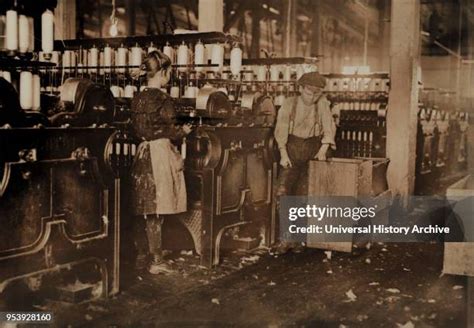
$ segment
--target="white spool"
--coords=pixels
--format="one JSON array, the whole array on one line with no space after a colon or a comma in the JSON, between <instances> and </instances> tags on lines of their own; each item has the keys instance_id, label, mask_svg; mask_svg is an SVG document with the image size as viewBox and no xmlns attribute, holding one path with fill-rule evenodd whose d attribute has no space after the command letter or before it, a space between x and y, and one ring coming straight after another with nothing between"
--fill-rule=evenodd
<instances>
[{"instance_id":1,"label":"white spool","mask_svg":"<svg viewBox=\"0 0 474 328\"><path fill-rule=\"evenodd\" d=\"M116 72L118 72L118 68L117 68L119 60L118 55L118 49L115 49L114 52L114 57L113 61L114 65L113 65L115 73Z\"/></svg>"},{"instance_id":2,"label":"white spool","mask_svg":"<svg viewBox=\"0 0 474 328\"><path fill-rule=\"evenodd\" d=\"M104 75L104 52L102 51L100 51L99 56L99 75Z\"/></svg>"},{"instance_id":3,"label":"white spool","mask_svg":"<svg viewBox=\"0 0 474 328\"><path fill-rule=\"evenodd\" d=\"M40 102L41 96L41 87L40 76L36 74L34 74L33 77L33 96L32 109L35 110L39 110L41 106L41 100Z\"/></svg>"},{"instance_id":4,"label":"white spool","mask_svg":"<svg viewBox=\"0 0 474 328\"><path fill-rule=\"evenodd\" d=\"M163 53L170 58L171 64L174 64L174 51L172 47L171 47L168 42L163 48Z\"/></svg>"},{"instance_id":5,"label":"white spool","mask_svg":"<svg viewBox=\"0 0 474 328\"><path fill-rule=\"evenodd\" d=\"M83 49L82 52L81 59L82 57L82 62L83 66L87 66L89 61L89 53L87 49Z\"/></svg>"},{"instance_id":6,"label":"white spool","mask_svg":"<svg viewBox=\"0 0 474 328\"><path fill-rule=\"evenodd\" d=\"M369 82L368 91L373 92L375 91L376 81L376 79L375 78L371 78Z\"/></svg>"},{"instance_id":7,"label":"white spool","mask_svg":"<svg viewBox=\"0 0 474 328\"><path fill-rule=\"evenodd\" d=\"M94 67L96 68L89 68L89 73L97 73L97 68L99 61L99 50L95 47L94 47L89 50L88 66Z\"/></svg>"},{"instance_id":8,"label":"white spool","mask_svg":"<svg viewBox=\"0 0 474 328\"><path fill-rule=\"evenodd\" d=\"M20 100L20 104L23 110L31 110L33 105L33 77L31 72L24 71L20 73L20 88L19 86L20 92L19 91Z\"/></svg>"},{"instance_id":9,"label":"white spool","mask_svg":"<svg viewBox=\"0 0 474 328\"><path fill-rule=\"evenodd\" d=\"M132 47L130 52L129 65L134 66L140 66L142 63L142 48L137 45L133 47ZM134 72L138 72L139 70L139 68L132 68L133 73Z\"/></svg>"},{"instance_id":10,"label":"white spool","mask_svg":"<svg viewBox=\"0 0 474 328\"><path fill-rule=\"evenodd\" d=\"M118 86L114 85L110 87L110 89L114 97L114 98L118 98L123 96L124 92L123 88L122 88Z\"/></svg>"},{"instance_id":11,"label":"white spool","mask_svg":"<svg viewBox=\"0 0 474 328\"><path fill-rule=\"evenodd\" d=\"M284 69L284 81L291 81L291 66L287 65L286 65Z\"/></svg>"},{"instance_id":12,"label":"white spool","mask_svg":"<svg viewBox=\"0 0 474 328\"><path fill-rule=\"evenodd\" d=\"M116 56L116 66L126 66L127 64L127 49L122 46L121 47L117 49ZM120 73L125 73L126 70L125 67L121 67L116 70Z\"/></svg>"},{"instance_id":13,"label":"white spool","mask_svg":"<svg viewBox=\"0 0 474 328\"><path fill-rule=\"evenodd\" d=\"M337 92L344 91L344 80L340 78L336 78L338 79L334 79L335 81L333 85L334 85L334 90L332 91L339 91Z\"/></svg>"},{"instance_id":14,"label":"white spool","mask_svg":"<svg viewBox=\"0 0 474 328\"><path fill-rule=\"evenodd\" d=\"M52 70L53 72L57 72L58 70L59 65L60 61L60 52L58 51L54 51L51 53L51 57L50 62L56 65Z\"/></svg>"},{"instance_id":15,"label":"white spool","mask_svg":"<svg viewBox=\"0 0 474 328\"><path fill-rule=\"evenodd\" d=\"M6 13L6 34L5 47L7 50L14 51L18 50L18 15L16 11L14 10L8 10Z\"/></svg>"},{"instance_id":16,"label":"white spool","mask_svg":"<svg viewBox=\"0 0 474 328\"><path fill-rule=\"evenodd\" d=\"M390 88L390 80L388 79L383 79L382 82L382 91L385 92L389 92Z\"/></svg>"},{"instance_id":17,"label":"white spool","mask_svg":"<svg viewBox=\"0 0 474 328\"><path fill-rule=\"evenodd\" d=\"M178 47L177 58L177 65L182 65L187 66L188 64L188 47L184 42ZM183 72L187 71L187 67L178 67L178 71Z\"/></svg>"},{"instance_id":18,"label":"white spool","mask_svg":"<svg viewBox=\"0 0 474 328\"><path fill-rule=\"evenodd\" d=\"M242 69L242 50L237 46L236 46L231 50L230 59L230 69L233 76L238 76L240 73Z\"/></svg>"},{"instance_id":19,"label":"white spool","mask_svg":"<svg viewBox=\"0 0 474 328\"><path fill-rule=\"evenodd\" d=\"M60 52L58 51L53 51L51 54L51 59L50 61L55 64L59 64Z\"/></svg>"},{"instance_id":20,"label":"white spool","mask_svg":"<svg viewBox=\"0 0 474 328\"><path fill-rule=\"evenodd\" d=\"M75 70L77 63L77 55L75 51L71 51L71 71L74 70Z\"/></svg>"},{"instance_id":21,"label":"white spool","mask_svg":"<svg viewBox=\"0 0 474 328\"><path fill-rule=\"evenodd\" d=\"M252 70L248 67L244 67L244 80L247 81L252 81L254 76L254 74L253 70Z\"/></svg>"},{"instance_id":22,"label":"white spool","mask_svg":"<svg viewBox=\"0 0 474 328\"><path fill-rule=\"evenodd\" d=\"M29 38L29 42L28 51L33 52L35 49L35 44L34 25L34 19L31 17L27 17L28 22Z\"/></svg>"},{"instance_id":23,"label":"white spool","mask_svg":"<svg viewBox=\"0 0 474 328\"><path fill-rule=\"evenodd\" d=\"M214 44L212 48L211 63L212 64L217 66L211 68L215 72L219 72L222 70L224 58L224 49L223 45L219 44Z\"/></svg>"},{"instance_id":24,"label":"white spool","mask_svg":"<svg viewBox=\"0 0 474 328\"><path fill-rule=\"evenodd\" d=\"M191 84L186 90L185 94L185 98L196 98L198 93L198 88L195 86L194 86Z\"/></svg>"},{"instance_id":25,"label":"white spool","mask_svg":"<svg viewBox=\"0 0 474 328\"><path fill-rule=\"evenodd\" d=\"M180 91L178 86L173 86L172 88L171 86L170 92L170 96L173 98L179 98L180 95Z\"/></svg>"},{"instance_id":26,"label":"white spool","mask_svg":"<svg viewBox=\"0 0 474 328\"><path fill-rule=\"evenodd\" d=\"M105 69L103 70L107 73L109 73L111 72L112 60L112 48L108 46L106 46L103 51L104 53L104 63Z\"/></svg>"},{"instance_id":27,"label":"white spool","mask_svg":"<svg viewBox=\"0 0 474 328\"><path fill-rule=\"evenodd\" d=\"M281 94L279 95L275 98L275 105L278 106L282 106L284 102L285 98L285 96Z\"/></svg>"},{"instance_id":28,"label":"white spool","mask_svg":"<svg viewBox=\"0 0 474 328\"><path fill-rule=\"evenodd\" d=\"M87 65L87 50L83 51L84 50L79 50L78 53L77 61L78 73L84 73L84 69L82 67Z\"/></svg>"},{"instance_id":29,"label":"white spool","mask_svg":"<svg viewBox=\"0 0 474 328\"><path fill-rule=\"evenodd\" d=\"M54 47L54 15L52 11L48 10L46 10L42 15L41 17L42 29L41 28L42 34L42 51L45 53L50 53L53 51Z\"/></svg>"},{"instance_id":30,"label":"white spool","mask_svg":"<svg viewBox=\"0 0 474 328\"><path fill-rule=\"evenodd\" d=\"M19 33L19 37L18 44L19 50L22 54L28 51L30 44L30 34L28 18L24 15L20 15L18 19L19 28L18 26Z\"/></svg>"},{"instance_id":31,"label":"white spool","mask_svg":"<svg viewBox=\"0 0 474 328\"><path fill-rule=\"evenodd\" d=\"M270 80L273 81L278 81L279 79L280 69L279 65L272 65L270 68Z\"/></svg>"},{"instance_id":32,"label":"white spool","mask_svg":"<svg viewBox=\"0 0 474 328\"><path fill-rule=\"evenodd\" d=\"M200 41L195 45L194 56L194 64L197 65L203 65L205 64L204 51L205 51L203 43ZM196 72L200 72L203 71L204 67L202 67L196 66L195 68Z\"/></svg>"},{"instance_id":33,"label":"white spool","mask_svg":"<svg viewBox=\"0 0 474 328\"><path fill-rule=\"evenodd\" d=\"M267 77L267 67L263 65L257 67L257 81L266 81Z\"/></svg>"},{"instance_id":34,"label":"white spool","mask_svg":"<svg viewBox=\"0 0 474 328\"><path fill-rule=\"evenodd\" d=\"M327 78L326 80L326 84L325 91L331 92L334 91L333 86L334 86L333 83L333 79L331 78Z\"/></svg>"},{"instance_id":35,"label":"white spool","mask_svg":"<svg viewBox=\"0 0 474 328\"><path fill-rule=\"evenodd\" d=\"M137 87L132 85L126 85L125 88L124 93L124 97L127 98L132 98L134 97L134 93L137 92Z\"/></svg>"},{"instance_id":36,"label":"white spool","mask_svg":"<svg viewBox=\"0 0 474 328\"><path fill-rule=\"evenodd\" d=\"M113 84L110 88L110 90L114 98L116 98L120 96L120 94L119 87L114 85Z\"/></svg>"},{"instance_id":37,"label":"white spool","mask_svg":"<svg viewBox=\"0 0 474 328\"><path fill-rule=\"evenodd\" d=\"M73 53L69 50L65 50L63 54L62 55L62 66L64 71L66 72L70 72L71 62L71 53Z\"/></svg>"},{"instance_id":38,"label":"white spool","mask_svg":"<svg viewBox=\"0 0 474 328\"><path fill-rule=\"evenodd\" d=\"M81 74L84 73L84 69L81 67L85 66L80 62L78 62L77 65L77 72Z\"/></svg>"}]
</instances>

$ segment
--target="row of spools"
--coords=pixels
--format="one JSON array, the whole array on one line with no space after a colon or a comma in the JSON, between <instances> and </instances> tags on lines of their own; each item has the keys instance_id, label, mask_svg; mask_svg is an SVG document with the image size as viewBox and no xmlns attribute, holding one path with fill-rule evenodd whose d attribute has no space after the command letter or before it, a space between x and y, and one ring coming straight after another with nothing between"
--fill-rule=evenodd
<instances>
[{"instance_id":1,"label":"row of spools","mask_svg":"<svg viewBox=\"0 0 474 328\"><path fill-rule=\"evenodd\" d=\"M15 54L31 52L35 51L35 44L34 25L33 18L23 14L14 6L5 12L5 27L4 50ZM39 74L35 74L29 71L20 72L18 89L21 107L25 110L40 110L41 83L41 79ZM46 54L46 58L53 52L54 46L54 13L50 10L46 10L41 17L41 53ZM11 83L12 81L11 73L8 71L0 71L0 76Z\"/></svg>"},{"instance_id":2,"label":"row of spools","mask_svg":"<svg viewBox=\"0 0 474 328\"><path fill-rule=\"evenodd\" d=\"M41 91L53 91L52 86L48 87L42 89L40 76L27 71L20 72L19 89L21 107L25 110L35 110L40 108L39 100ZM388 91L388 83L386 79L372 78L373 79L364 78L364 84L358 84L365 86L358 90L351 87L347 87L349 79L338 79L340 82L337 88L331 86L331 82L336 79L329 79L328 86L328 91ZM162 90L170 93L171 97L176 98L196 98L198 91L197 85L191 81L182 90L178 85L173 85L168 89ZM111 91L115 97L121 97L132 98L139 90L138 86L131 84L127 84L122 87L118 85L111 85ZM341 106L345 109L373 109L379 109L380 104L376 101L358 101L354 102L345 100L341 102L336 99L340 106L348 102L349 106ZM282 65L274 65L268 71L266 66L254 66L256 73L257 80L272 77L272 71L281 73L281 70L275 70L274 67L278 67ZM9 71L2 71L0 76L11 82L11 76ZM288 66L290 69L301 67L302 65ZM276 81L279 77L273 73L273 77ZM300 72L296 69L297 75L302 74L304 70ZM249 74L253 75L253 71L243 74Z\"/></svg>"},{"instance_id":3,"label":"row of spools","mask_svg":"<svg viewBox=\"0 0 474 328\"><path fill-rule=\"evenodd\" d=\"M23 110L39 110L40 108L41 84L41 79L39 74L34 74L28 71L22 71L20 74L18 89L19 91L20 104ZM0 78L4 78L6 80L11 83L12 82L11 73L8 71L0 71Z\"/></svg>"},{"instance_id":4,"label":"row of spools","mask_svg":"<svg viewBox=\"0 0 474 328\"><path fill-rule=\"evenodd\" d=\"M5 30L4 51L24 53L34 51L35 47L34 42L35 39L33 18L29 17L20 13L14 8L13 8L5 12ZM46 10L41 17L41 44L42 52L49 54L54 50L54 13L50 10Z\"/></svg>"},{"instance_id":5,"label":"row of spools","mask_svg":"<svg viewBox=\"0 0 474 328\"><path fill-rule=\"evenodd\" d=\"M137 69L142 63L146 54L159 49L151 43L146 49L138 45L128 48L123 45L115 49L107 45L101 49L94 46L90 49L70 50L66 50L62 53L54 51L52 56L51 61L68 72L77 71L78 73L101 74L116 72L121 73L132 72ZM194 52L188 45L183 42L179 47L173 47L167 44L160 50L171 59L172 64L176 66L179 72L186 72L192 69L193 71L200 72L209 70L215 72L222 72L224 66L225 44L215 44L205 45L199 41L194 47ZM233 75L238 75L242 68L242 50L236 45L231 49L230 56L230 69ZM44 60L43 54L39 53L39 59Z\"/></svg>"},{"instance_id":6,"label":"row of spools","mask_svg":"<svg viewBox=\"0 0 474 328\"><path fill-rule=\"evenodd\" d=\"M443 121L456 120L468 123L469 119L469 115L467 112L453 111L450 112L446 111L433 109L422 107L418 108L418 116L421 121Z\"/></svg>"},{"instance_id":7,"label":"row of spools","mask_svg":"<svg viewBox=\"0 0 474 328\"><path fill-rule=\"evenodd\" d=\"M218 73L221 79L239 78L241 73L243 81L257 81L261 82L270 81L274 82L291 81L309 71L314 71L318 68L313 64L285 65L266 65L242 66L242 51L236 44L230 51L229 67L225 66L225 55L226 49L225 44L204 44L199 41L194 48L183 43L176 48L168 44L161 49L163 53L167 55L179 73L204 73L209 72ZM151 44L144 49L138 45L128 48L123 45L115 49L109 46L100 49L95 46L89 49L71 50L66 50L62 53L53 50L51 62L58 66L51 71L57 71L62 68L66 73L79 74L97 74L101 75L113 73L124 74L128 72L133 73L142 63L146 54L158 49L155 45ZM43 53L39 52L39 60L45 60Z\"/></svg>"},{"instance_id":8,"label":"row of spools","mask_svg":"<svg viewBox=\"0 0 474 328\"><path fill-rule=\"evenodd\" d=\"M50 91L54 91L53 86L42 86L41 83L42 79L38 73L33 73L29 71L21 71L19 77L18 91L19 91L20 104L23 110L40 110L40 98L41 92ZM171 85L169 89L161 89L165 92L168 92L172 98L196 98L199 90L197 85L190 81L187 85L181 88L177 85ZM136 93L146 86L142 85L139 89L136 85L128 84L122 87L118 85L111 85L110 89L114 97L119 98L123 97L128 98L133 98ZM11 73L8 71L0 71L0 77L2 77L11 83L12 82ZM225 87L219 88L219 90L227 94L228 93ZM56 91L60 91L60 87L56 90ZM280 97L284 97L282 94Z\"/></svg>"},{"instance_id":9,"label":"row of spools","mask_svg":"<svg viewBox=\"0 0 474 328\"><path fill-rule=\"evenodd\" d=\"M389 92L390 84L389 78L373 77L343 77L333 78L329 77L327 80L326 90L329 92Z\"/></svg>"}]
</instances>

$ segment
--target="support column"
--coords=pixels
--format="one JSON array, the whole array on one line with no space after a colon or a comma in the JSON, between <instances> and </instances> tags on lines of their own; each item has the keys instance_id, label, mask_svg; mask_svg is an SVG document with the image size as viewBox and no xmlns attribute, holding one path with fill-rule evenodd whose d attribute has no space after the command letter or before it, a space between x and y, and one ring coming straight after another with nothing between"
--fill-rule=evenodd
<instances>
[{"instance_id":1,"label":"support column","mask_svg":"<svg viewBox=\"0 0 474 328\"><path fill-rule=\"evenodd\" d=\"M317 56L323 54L322 47L323 46L321 40L322 40L321 35L321 5L320 0L315 0L313 3L313 13L311 27L312 31L311 38L311 49L310 56ZM324 57L321 57L318 63L318 71L324 71L324 67L322 66Z\"/></svg>"},{"instance_id":2,"label":"support column","mask_svg":"<svg viewBox=\"0 0 474 328\"><path fill-rule=\"evenodd\" d=\"M209 32L213 31L222 32L224 25L224 0L199 0L199 4L198 9L199 12L198 27L199 32Z\"/></svg>"},{"instance_id":3,"label":"support column","mask_svg":"<svg viewBox=\"0 0 474 328\"><path fill-rule=\"evenodd\" d=\"M391 8L390 0L382 0L381 3L382 3L380 15L380 20L379 24L381 33L380 34L381 38L380 59L380 71L387 72L389 71L390 63L389 64L390 34L390 19L391 13L390 6Z\"/></svg>"},{"instance_id":4,"label":"support column","mask_svg":"<svg viewBox=\"0 0 474 328\"><path fill-rule=\"evenodd\" d=\"M456 110L460 110L459 109L461 98L461 77L463 73L462 68L462 42L463 14L463 3L461 0L458 4L458 12L459 16L458 27L458 45L457 49L456 68L456 106L457 106Z\"/></svg>"},{"instance_id":5,"label":"support column","mask_svg":"<svg viewBox=\"0 0 474 328\"><path fill-rule=\"evenodd\" d=\"M400 196L403 206L408 207L408 196L413 194L415 174L416 146L418 99L418 83L417 70L420 59L420 0L398 0L392 1L391 16L390 65L390 72L391 84L387 116L387 155L390 160L387 175L389 186L394 196Z\"/></svg>"},{"instance_id":6,"label":"support column","mask_svg":"<svg viewBox=\"0 0 474 328\"><path fill-rule=\"evenodd\" d=\"M136 33L136 27L135 29L136 21L136 15L135 8L136 4L137 3L132 0L127 0L126 3L126 10L128 18L127 21L127 35L130 36L134 36Z\"/></svg>"},{"instance_id":7,"label":"support column","mask_svg":"<svg viewBox=\"0 0 474 328\"><path fill-rule=\"evenodd\" d=\"M252 11L252 27L251 31L252 31L251 35L252 35L250 51L250 57L253 58L259 58L260 56L260 39L261 33L260 27L261 9L256 6L255 5Z\"/></svg>"},{"instance_id":8,"label":"support column","mask_svg":"<svg viewBox=\"0 0 474 328\"><path fill-rule=\"evenodd\" d=\"M368 52L369 34L369 19L366 15L365 17L364 26L364 34L363 53L363 65L366 66L368 65Z\"/></svg>"},{"instance_id":9,"label":"support column","mask_svg":"<svg viewBox=\"0 0 474 328\"><path fill-rule=\"evenodd\" d=\"M76 38L76 0L62 0L57 2L57 6L54 11L55 19L55 39L57 40L72 39Z\"/></svg>"},{"instance_id":10,"label":"support column","mask_svg":"<svg viewBox=\"0 0 474 328\"><path fill-rule=\"evenodd\" d=\"M296 46L297 42L296 31L296 18L297 0L283 0L283 7L284 9L282 14L284 15L283 51L283 57L291 57L296 55Z\"/></svg>"}]
</instances>

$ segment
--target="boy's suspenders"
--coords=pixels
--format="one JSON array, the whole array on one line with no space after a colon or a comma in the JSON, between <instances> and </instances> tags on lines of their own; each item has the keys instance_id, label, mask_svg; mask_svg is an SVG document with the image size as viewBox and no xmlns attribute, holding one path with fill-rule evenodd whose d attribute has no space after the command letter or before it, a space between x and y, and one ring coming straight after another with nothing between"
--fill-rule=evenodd
<instances>
[{"instance_id":1,"label":"boy's suspenders","mask_svg":"<svg viewBox=\"0 0 474 328\"><path fill-rule=\"evenodd\" d=\"M296 114L296 109L298 100L298 96L295 96L293 101L292 106L289 117L289 128L288 135L292 134L293 133L294 125L294 121ZM315 105L314 112L314 124L312 130L313 137L315 136L316 130L316 125L319 124L319 115L318 104L321 97L321 95L316 101L314 104Z\"/></svg>"},{"instance_id":2,"label":"boy's suspenders","mask_svg":"<svg viewBox=\"0 0 474 328\"><path fill-rule=\"evenodd\" d=\"M290 135L293 133L294 125L294 121L296 113L296 109L298 100L298 96L294 96L294 97L291 110L290 112L289 121L289 130L288 134Z\"/></svg>"}]
</instances>

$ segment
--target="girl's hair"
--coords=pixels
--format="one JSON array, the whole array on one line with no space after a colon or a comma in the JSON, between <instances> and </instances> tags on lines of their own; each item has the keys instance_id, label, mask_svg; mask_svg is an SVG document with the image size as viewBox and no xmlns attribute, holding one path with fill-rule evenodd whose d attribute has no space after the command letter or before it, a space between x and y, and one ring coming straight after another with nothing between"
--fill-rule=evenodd
<instances>
[{"instance_id":1,"label":"girl's hair","mask_svg":"<svg viewBox=\"0 0 474 328\"><path fill-rule=\"evenodd\" d=\"M158 71L168 69L171 65L171 59L160 50L155 50L148 54L140 68L141 74L146 74L147 78L152 78Z\"/></svg>"}]
</instances>

